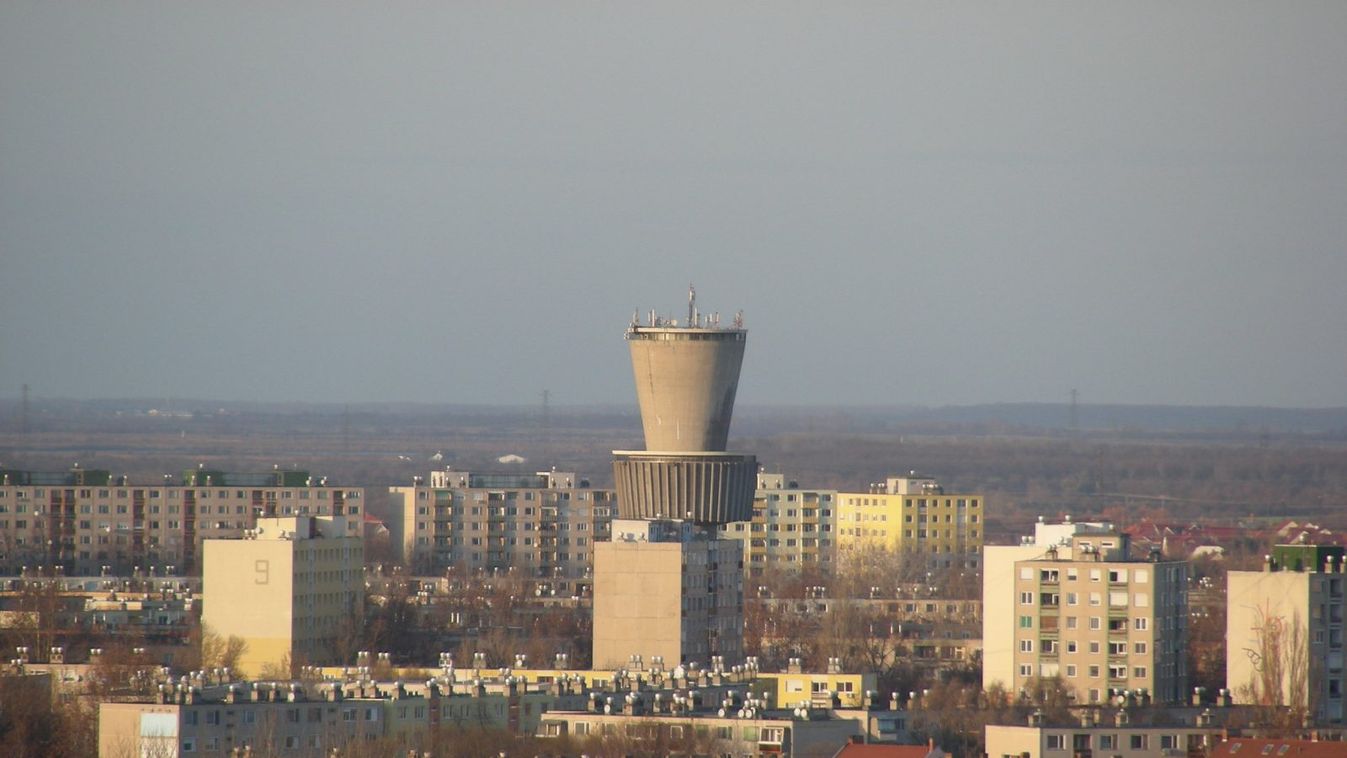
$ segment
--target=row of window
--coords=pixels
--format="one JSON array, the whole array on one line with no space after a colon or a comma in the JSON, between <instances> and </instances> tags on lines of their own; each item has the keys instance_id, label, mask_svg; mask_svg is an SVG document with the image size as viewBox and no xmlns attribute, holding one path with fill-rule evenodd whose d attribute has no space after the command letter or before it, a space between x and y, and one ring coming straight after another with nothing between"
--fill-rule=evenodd
<instances>
[{"instance_id":1,"label":"row of window","mask_svg":"<svg viewBox=\"0 0 1347 758\"><path fill-rule=\"evenodd\" d=\"M1124 681L1128 679L1128 666L1124 664L1110 664L1108 668L1108 679L1115 681ZM1039 675L1046 678L1056 676L1059 670L1056 664L1041 664ZM1102 679L1103 668L1099 665L1087 665L1087 678L1094 679ZM1148 669L1144 666L1135 666L1131 668L1132 678L1137 679L1147 679ZM1074 664L1067 664L1064 668L1066 678L1078 678L1078 666ZM1031 664L1021 664L1019 668L1020 677L1030 677L1034 675L1034 670Z\"/></svg>"},{"instance_id":2,"label":"row of window","mask_svg":"<svg viewBox=\"0 0 1347 758\"><path fill-rule=\"evenodd\" d=\"M1093 735L1098 750L1118 750L1125 743L1128 749L1139 751L1151 749L1151 735L1142 733L1125 735L1109 734ZM1158 745L1161 750L1169 750L1186 749L1187 743L1182 734L1158 734ZM1067 734L1047 734L1045 741L1047 750L1068 750ZM1091 750L1092 735L1085 733L1071 735L1070 749L1077 751ZM1200 740L1200 736L1195 737Z\"/></svg>"},{"instance_id":3,"label":"row of window","mask_svg":"<svg viewBox=\"0 0 1347 758\"><path fill-rule=\"evenodd\" d=\"M1126 631L1129 626L1128 617L1108 619L1107 624L1108 630L1113 632ZM1144 631L1149 629L1149 618L1144 616L1131 619L1130 626L1136 631ZM1100 616L1088 617L1089 624L1088 628L1092 630L1102 630L1104 626L1104 618ZM1078 616L1065 616L1063 621L1065 630L1073 630L1078 628ZM1022 615L1018 617L1020 628L1033 628L1034 616ZM1033 593L1021 593L1021 605L1033 605Z\"/></svg>"},{"instance_id":4,"label":"row of window","mask_svg":"<svg viewBox=\"0 0 1347 758\"><path fill-rule=\"evenodd\" d=\"M285 499L293 498L297 495L299 499L328 499L339 500L344 496L349 499L360 499L361 490L351 490L344 493L340 490L296 488L287 488L278 490L251 490L254 496L264 497L271 500L277 499L277 495ZM174 499L181 497L194 497L198 499L211 499L212 495L210 490L147 489L134 491L136 495L143 495L156 499L163 497ZM31 490L0 487L0 500L7 497L12 490L16 499L43 498L48 496L45 488L36 488ZM133 496L128 489L117 489L115 495L108 489L99 489L97 498L127 499ZM76 495L81 499L90 499L94 497L91 489L80 489ZM215 499L226 499L230 497L230 490L215 490ZM249 497L248 490L234 490L234 499L244 499ZM61 489L52 489L52 495L59 495Z\"/></svg>"}]
</instances>

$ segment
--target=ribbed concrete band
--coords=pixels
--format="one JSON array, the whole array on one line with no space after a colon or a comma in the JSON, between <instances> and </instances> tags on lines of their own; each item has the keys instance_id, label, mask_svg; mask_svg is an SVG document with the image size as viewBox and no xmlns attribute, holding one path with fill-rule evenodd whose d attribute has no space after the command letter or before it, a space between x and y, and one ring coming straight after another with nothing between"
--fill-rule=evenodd
<instances>
[{"instance_id":1,"label":"ribbed concrete band","mask_svg":"<svg viewBox=\"0 0 1347 758\"><path fill-rule=\"evenodd\" d=\"M630 519L678 519L703 524L717 524L751 520L758 465L755 456L730 453L683 453L614 451L614 467L619 517Z\"/></svg>"}]
</instances>

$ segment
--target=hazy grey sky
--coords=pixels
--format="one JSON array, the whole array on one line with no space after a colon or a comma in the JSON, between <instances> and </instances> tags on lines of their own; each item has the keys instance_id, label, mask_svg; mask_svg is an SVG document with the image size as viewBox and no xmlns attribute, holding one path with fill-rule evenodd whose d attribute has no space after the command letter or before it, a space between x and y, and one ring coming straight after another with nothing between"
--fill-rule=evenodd
<instances>
[{"instance_id":1,"label":"hazy grey sky","mask_svg":"<svg viewBox=\"0 0 1347 758\"><path fill-rule=\"evenodd\" d=\"M5 3L0 7L0 395L15 396L24 381L40 396L535 403L545 387L558 403L635 402L621 331L635 308L682 309L689 281L707 308L744 309L750 332L741 403L953 403L1065 400L1075 386L1085 402L1347 405L1347 3L700 3Z\"/></svg>"}]
</instances>

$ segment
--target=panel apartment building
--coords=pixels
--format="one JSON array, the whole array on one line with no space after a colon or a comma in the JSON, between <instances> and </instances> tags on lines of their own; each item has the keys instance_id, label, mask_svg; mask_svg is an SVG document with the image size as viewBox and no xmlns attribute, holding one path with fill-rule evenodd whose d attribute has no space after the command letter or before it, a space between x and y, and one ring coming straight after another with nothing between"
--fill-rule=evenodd
<instances>
[{"instance_id":1,"label":"panel apartment building","mask_svg":"<svg viewBox=\"0 0 1347 758\"><path fill-rule=\"evenodd\" d=\"M239 637L247 644L236 667L243 676L258 676L270 669L287 678L286 665L342 663L336 640L353 635L352 621L362 618L364 597L363 540L349 535L345 517L293 517L259 518L256 527L238 539L210 539L204 543L203 625L224 639Z\"/></svg>"},{"instance_id":2,"label":"panel apartment building","mask_svg":"<svg viewBox=\"0 0 1347 758\"><path fill-rule=\"evenodd\" d=\"M593 542L609 539L615 499L612 490L592 489L573 473L550 471L531 475L478 473L451 470L431 472L427 481L419 476L411 487L391 487L393 541L399 560L417 574L436 574L450 568L465 572L513 569L548 585L556 594L586 595L592 582Z\"/></svg>"},{"instance_id":3,"label":"panel apartment building","mask_svg":"<svg viewBox=\"0 0 1347 758\"><path fill-rule=\"evenodd\" d=\"M127 476L77 466L66 472L0 471L0 573L13 575L27 570L76 575L130 575L135 572L188 575L199 573L202 543L205 539L238 537L255 525L257 517L300 516L345 516L351 536L361 536L363 489L328 485L326 479L295 470L278 470L257 474L223 472L201 468L186 471L175 481L168 475L158 484L133 483Z\"/></svg>"},{"instance_id":4,"label":"panel apartment building","mask_svg":"<svg viewBox=\"0 0 1347 758\"><path fill-rule=\"evenodd\" d=\"M884 483L871 485L870 492L837 494L837 519L838 545L844 549L871 546L924 556L928 569L980 569L985 531L984 500L981 495L946 493L937 480L912 473L905 476L888 477Z\"/></svg>"},{"instance_id":5,"label":"panel apartment building","mask_svg":"<svg viewBox=\"0 0 1347 758\"><path fill-rule=\"evenodd\" d=\"M747 578L764 577L768 571L812 569L832 570L836 557L837 492L832 490L803 489L780 474L758 473L752 521L723 524L718 528L721 538L742 541Z\"/></svg>"},{"instance_id":6,"label":"panel apartment building","mask_svg":"<svg viewBox=\"0 0 1347 758\"><path fill-rule=\"evenodd\" d=\"M1301 709L1318 724L1342 724L1344 719L1344 692L1347 688L1347 670L1344 666L1344 607L1347 564L1342 546L1297 544L1275 546L1265 560L1264 571L1232 571L1227 574L1227 684L1238 702L1257 704L1279 703Z\"/></svg>"},{"instance_id":7,"label":"panel apartment building","mask_svg":"<svg viewBox=\"0 0 1347 758\"><path fill-rule=\"evenodd\" d=\"M1127 535L1110 531L1074 534L1066 546L1029 547L1038 555L1014 560L1008 577L999 559L989 565L984 590L984 687L998 681L1013 693L1027 687L1033 679L1057 677L1075 694L1076 703L1104 703L1111 694L1125 690L1146 692L1158 703L1179 703L1186 697L1187 677L1184 659L1187 628L1187 564L1179 561L1129 559ZM993 598L992 594L1008 594L1009 603Z\"/></svg>"}]
</instances>

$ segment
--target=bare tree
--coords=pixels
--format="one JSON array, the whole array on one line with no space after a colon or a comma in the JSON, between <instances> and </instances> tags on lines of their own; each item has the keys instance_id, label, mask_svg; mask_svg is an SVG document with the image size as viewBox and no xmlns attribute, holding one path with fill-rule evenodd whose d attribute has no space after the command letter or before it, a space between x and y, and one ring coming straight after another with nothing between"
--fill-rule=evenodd
<instances>
[{"instance_id":1,"label":"bare tree","mask_svg":"<svg viewBox=\"0 0 1347 758\"><path fill-rule=\"evenodd\" d=\"M1282 733L1294 733L1315 713L1318 704L1309 688L1311 669L1307 627L1297 610L1289 619L1273 613L1269 603L1255 609L1254 644L1241 652L1250 659L1252 670L1249 681L1239 686L1240 694L1251 702L1266 707L1265 722Z\"/></svg>"}]
</instances>

